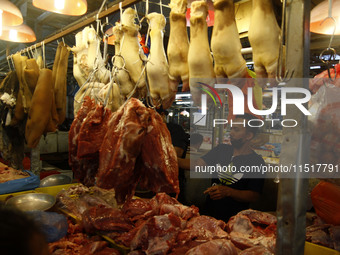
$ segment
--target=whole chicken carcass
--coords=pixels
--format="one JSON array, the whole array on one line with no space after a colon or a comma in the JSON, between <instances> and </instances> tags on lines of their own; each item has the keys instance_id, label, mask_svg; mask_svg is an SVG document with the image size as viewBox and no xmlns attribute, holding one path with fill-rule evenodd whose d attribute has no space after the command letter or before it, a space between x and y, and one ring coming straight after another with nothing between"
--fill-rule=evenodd
<instances>
[{"instance_id":1,"label":"whole chicken carcass","mask_svg":"<svg viewBox=\"0 0 340 255\"><path fill-rule=\"evenodd\" d=\"M134 84L137 84L138 91L140 97L145 97L146 93L145 80L145 73L141 71L143 71L143 63L141 58L146 59L143 52L141 52L139 48L138 33L139 26L133 23L137 14L135 10L131 8L127 8L123 13L121 19L122 23L123 37L121 41L121 54L125 60L126 68L128 71L131 79Z\"/></svg>"},{"instance_id":2,"label":"whole chicken carcass","mask_svg":"<svg viewBox=\"0 0 340 255\"><path fill-rule=\"evenodd\" d=\"M151 13L147 15L149 21L151 42L150 54L149 59L146 66L148 83L150 91L150 94L153 100L154 105L159 106L160 102L165 110L170 107L175 98L176 91L170 91L169 84L169 68L163 44L163 31L165 27L166 23L166 18L161 14L155 13Z\"/></svg>"},{"instance_id":3,"label":"whole chicken carcass","mask_svg":"<svg viewBox=\"0 0 340 255\"><path fill-rule=\"evenodd\" d=\"M202 82L211 85L215 84L215 75L213 65L213 59L210 50L208 38L208 32L206 20L208 12L207 2L203 1L195 1L191 3L190 32L190 40L188 56L188 60L190 81L189 80L190 89L194 103L199 105L201 94L200 86L198 82Z\"/></svg>"},{"instance_id":4,"label":"whole chicken carcass","mask_svg":"<svg viewBox=\"0 0 340 255\"><path fill-rule=\"evenodd\" d=\"M218 0L214 2L215 16L215 21L213 29L211 43L211 47L213 54L215 63L214 70L217 78L227 78L225 77L234 78L245 78L247 73L246 66L246 62L242 56L241 51L242 46L239 39L239 35L236 24L235 17L234 5L233 0Z\"/></svg>"},{"instance_id":5,"label":"whole chicken carcass","mask_svg":"<svg viewBox=\"0 0 340 255\"><path fill-rule=\"evenodd\" d=\"M280 29L277 23L273 8L272 1L270 0L253 0L252 4L253 4L252 8L253 10L252 14L248 33L248 37L253 51L253 55L254 67L256 74L256 78L275 78L276 74L277 63L279 55L279 49L280 45L279 41L280 37ZM267 80L263 79L262 82L259 80L261 86L265 86Z\"/></svg>"},{"instance_id":6,"label":"whole chicken carcass","mask_svg":"<svg viewBox=\"0 0 340 255\"><path fill-rule=\"evenodd\" d=\"M189 72L188 61L189 41L187 32L186 21L187 0L171 0L169 5L171 9L170 16L170 32L168 45L167 49L167 53L169 62L169 67L170 87L171 91L177 91L177 88L180 81L183 83L182 91L189 91Z\"/></svg>"},{"instance_id":7,"label":"whole chicken carcass","mask_svg":"<svg viewBox=\"0 0 340 255\"><path fill-rule=\"evenodd\" d=\"M115 24L117 25L112 29L115 40L114 42L115 48L115 54L112 71L113 72L113 76L116 83L119 87L121 96L123 100L126 100L133 90L135 85L134 84L131 80L129 74L125 68L125 61L121 55L121 41L123 36L123 32L119 24Z\"/></svg>"}]
</instances>

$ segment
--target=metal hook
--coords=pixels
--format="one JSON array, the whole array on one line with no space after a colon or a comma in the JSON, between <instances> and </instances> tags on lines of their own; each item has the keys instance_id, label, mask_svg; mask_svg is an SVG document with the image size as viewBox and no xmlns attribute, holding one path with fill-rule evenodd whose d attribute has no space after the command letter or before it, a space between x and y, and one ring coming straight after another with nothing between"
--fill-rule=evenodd
<instances>
[{"instance_id":1,"label":"metal hook","mask_svg":"<svg viewBox=\"0 0 340 255\"><path fill-rule=\"evenodd\" d=\"M8 63L9 69L11 72L12 70L9 59L10 59L10 56L6 56L8 57L6 58Z\"/></svg>"},{"instance_id":2,"label":"metal hook","mask_svg":"<svg viewBox=\"0 0 340 255\"><path fill-rule=\"evenodd\" d=\"M328 48L326 49L325 49L320 53L319 58L327 67L328 77L330 80L330 81L334 82L336 78L336 68L334 67L333 66L334 71L334 79L331 75L330 69L333 68L331 67L331 63L332 57L335 61L336 51L334 48ZM324 53L328 52L329 50L330 52L329 56L330 55L329 59L325 60L323 58L326 54Z\"/></svg>"},{"instance_id":3,"label":"metal hook","mask_svg":"<svg viewBox=\"0 0 340 255\"><path fill-rule=\"evenodd\" d=\"M276 81L280 83L285 83L289 81L292 77L294 73L294 69L289 76L289 70L286 70L285 71L284 75L282 72L283 72L283 66L285 70L285 66L283 58L283 49L284 41L286 46L286 50L285 57L286 55L286 60L287 62L288 42L287 37L288 37L287 33L286 24L286 16L287 0L283 0L282 3L283 4L282 9L282 15L280 39L279 57L278 58L276 73Z\"/></svg>"}]
</instances>

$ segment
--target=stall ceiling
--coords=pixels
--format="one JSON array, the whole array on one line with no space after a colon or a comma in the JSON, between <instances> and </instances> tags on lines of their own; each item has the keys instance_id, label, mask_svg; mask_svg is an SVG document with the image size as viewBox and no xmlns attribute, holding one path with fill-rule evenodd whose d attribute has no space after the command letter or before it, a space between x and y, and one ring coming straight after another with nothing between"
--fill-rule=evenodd
<instances>
[{"instance_id":1,"label":"stall ceiling","mask_svg":"<svg viewBox=\"0 0 340 255\"><path fill-rule=\"evenodd\" d=\"M88 4L88 12L82 16L68 16L44 11L33 6L32 4L32 0L9 0L13 3L21 10L24 18L24 22L28 25L35 31L37 39L35 43L41 41L45 38L57 33L81 19L95 15L102 5L102 0L87 0ZM32 44L23 44L0 41L0 73L4 73L8 71L8 65L6 59L6 54L12 54ZM331 37L314 34L311 35L311 62L313 63L322 50L326 48ZM54 54L57 43L57 41L46 46L46 64L52 64L53 62ZM160 12L159 0L149 0L149 12ZM145 1L141 1L135 5L138 11L140 17L142 17L145 12ZM74 46L74 38L77 31L64 37L65 42L70 46ZM274 0L275 11L277 12L278 20L280 23L281 8L281 4L280 0ZM162 8L163 14L168 18L170 10L167 6L170 0L162 0L163 7ZM119 12L118 12L109 16L109 22L112 24L119 20ZM104 8L109 7L119 2L119 0L107 0ZM340 45L340 36L335 36L333 45L339 52L340 50L335 47ZM246 37L241 39L242 47L249 47L249 43ZM312 0L311 5L312 8L322 0ZM165 41L166 43L169 30L169 23L166 28Z\"/></svg>"}]
</instances>

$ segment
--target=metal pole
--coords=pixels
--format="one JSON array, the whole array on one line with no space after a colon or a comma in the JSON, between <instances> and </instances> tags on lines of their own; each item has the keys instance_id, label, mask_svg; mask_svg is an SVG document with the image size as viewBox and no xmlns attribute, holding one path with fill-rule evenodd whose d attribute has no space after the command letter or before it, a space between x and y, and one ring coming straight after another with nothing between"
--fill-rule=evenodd
<instances>
[{"instance_id":1,"label":"metal pole","mask_svg":"<svg viewBox=\"0 0 340 255\"><path fill-rule=\"evenodd\" d=\"M281 255L297 255L304 254L305 234L306 208L308 181L301 173L297 173L289 179L281 179L279 187L277 214L278 221L277 225L278 229L277 231L276 254ZM307 79L301 79L309 77L309 39L310 35L309 30L310 4L310 0L292 0L287 2L287 26L288 42L286 70L294 70L293 79L285 86L290 87L303 87L308 88L308 83ZM309 162L309 149L310 135L307 130L307 117L302 114L295 106L291 105L293 107L287 107L287 114L284 119L294 119L298 121L298 126L291 128L283 128L283 140L280 161L282 165L291 165L299 166ZM295 78L300 78L298 82Z\"/></svg>"}]
</instances>

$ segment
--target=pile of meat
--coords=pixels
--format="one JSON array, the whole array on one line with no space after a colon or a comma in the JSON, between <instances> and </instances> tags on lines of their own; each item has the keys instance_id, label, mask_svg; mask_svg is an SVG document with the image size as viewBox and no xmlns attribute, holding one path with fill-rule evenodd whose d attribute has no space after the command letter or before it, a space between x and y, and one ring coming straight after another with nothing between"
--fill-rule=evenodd
<instances>
[{"instance_id":1,"label":"pile of meat","mask_svg":"<svg viewBox=\"0 0 340 255\"><path fill-rule=\"evenodd\" d=\"M189 207L181 204L175 199L164 193L159 193L151 199L132 199L124 203L121 209L115 208L104 203L98 202L87 203L80 215L77 199L68 199L67 205L65 202L66 190L62 196L58 195L58 205L62 204L70 213L77 216L86 232L90 234L99 234L104 235L114 240L116 244L122 245L131 250L130 254L170 254L174 255L191 254L227 254L273 254L275 244L276 218L272 215L252 210L246 210L233 217L228 223L206 216L200 215L197 207L193 206ZM70 195L77 192L73 190ZM73 200L74 205L70 204Z\"/></svg>"},{"instance_id":2,"label":"pile of meat","mask_svg":"<svg viewBox=\"0 0 340 255\"><path fill-rule=\"evenodd\" d=\"M340 226L336 226L329 224L315 224L317 225L312 225L307 227L306 230L306 241L307 241L324 246L340 251Z\"/></svg>"},{"instance_id":3,"label":"pile of meat","mask_svg":"<svg viewBox=\"0 0 340 255\"><path fill-rule=\"evenodd\" d=\"M31 176L26 172L24 172L20 170L17 170L1 163L0 164L0 183L2 183L13 180L25 178Z\"/></svg>"},{"instance_id":4,"label":"pile of meat","mask_svg":"<svg viewBox=\"0 0 340 255\"><path fill-rule=\"evenodd\" d=\"M119 204L132 197L138 182L141 187L154 192L179 193L177 156L171 141L170 134L160 115L152 109L146 108L142 102L134 98L129 100L115 112L112 112L101 105L86 97L83 104L73 122L69 134L69 162L76 178L86 185L91 185L95 184L99 187L107 189L115 188L116 197Z\"/></svg>"},{"instance_id":5,"label":"pile of meat","mask_svg":"<svg viewBox=\"0 0 340 255\"><path fill-rule=\"evenodd\" d=\"M108 247L108 243L98 236L93 236L91 237L83 233L83 228L78 224L74 224L70 219L68 222L68 231L66 236L59 240L53 243L49 243L49 250L51 255L88 255L92 254L97 255L119 255L120 253L119 251L113 248Z\"/></svg>"}]
</instances>

